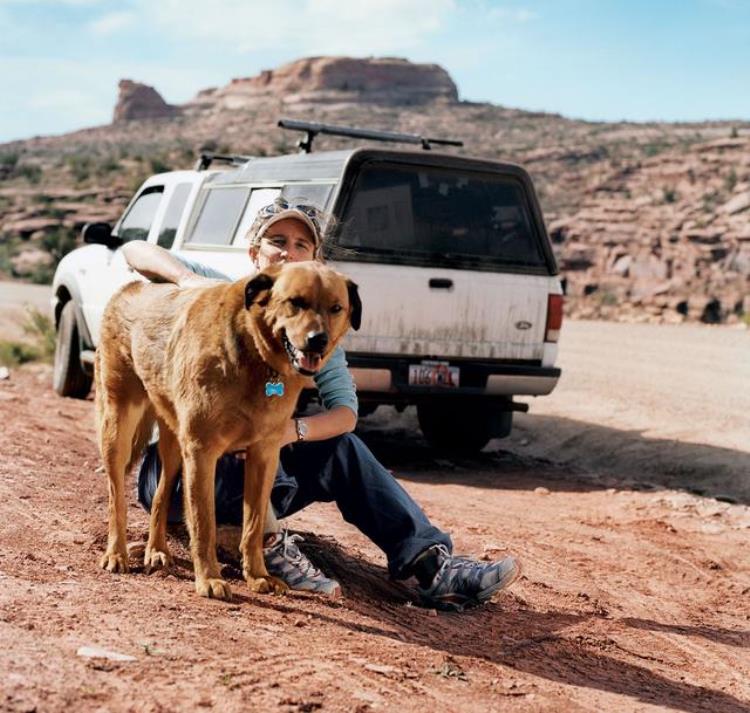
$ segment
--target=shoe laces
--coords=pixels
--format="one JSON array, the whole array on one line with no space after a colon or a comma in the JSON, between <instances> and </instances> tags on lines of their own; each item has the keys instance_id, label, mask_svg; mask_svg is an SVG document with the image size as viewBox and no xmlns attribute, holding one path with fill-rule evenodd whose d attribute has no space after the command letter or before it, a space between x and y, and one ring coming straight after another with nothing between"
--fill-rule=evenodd
<instances>
[{"instance_id":1,"label":"shoe laces","mask_svg":"<svg viewBox=\"0 0 750 713\"><path fill-rule=\"evenodd\" d=\"M471 570L481 565L471 558L453 555L451 554L446 546L442 544L434 545L434 549L443 556L443 560L433 580L435 584L441 581L446 573L451 570L456 574L462 570Z\"/></svg>"},{"instance_id":2,"label":"shoe laces","mask_svg":"<svg viewBox=\"0 0 750 713\"><path fill-rule=\"evenodd\" d=\"M304 542L304 538L298 534L290 534L285 528L282 532L282 557L300 568L304 574L312 576L317 576L320 572L305 555L300 550L297 543Z\"/></svg>"}]
</instances>

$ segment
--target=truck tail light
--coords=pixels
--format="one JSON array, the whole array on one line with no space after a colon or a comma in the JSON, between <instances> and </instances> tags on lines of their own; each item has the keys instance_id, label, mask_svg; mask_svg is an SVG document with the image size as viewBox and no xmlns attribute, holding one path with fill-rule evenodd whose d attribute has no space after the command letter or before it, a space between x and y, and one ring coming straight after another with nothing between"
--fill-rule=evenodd
<instances>
[{"instance_id":1,"label":"truck tail light","mask_svg":"<svg viewBox=\"0 0 750 713\"><path fill-rule=\"evenodd\" d=\"M549 294L548 299L547 318L545 334L545 341L550 342L556 342L558 341L563 318L563 296L556 294Z\"/></svg>"}]
</instances>

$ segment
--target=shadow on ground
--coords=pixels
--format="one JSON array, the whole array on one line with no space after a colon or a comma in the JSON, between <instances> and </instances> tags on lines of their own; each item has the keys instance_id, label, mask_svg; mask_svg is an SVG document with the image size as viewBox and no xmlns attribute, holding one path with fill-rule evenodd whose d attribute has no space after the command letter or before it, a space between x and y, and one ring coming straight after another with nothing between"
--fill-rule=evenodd
<instances>
[{"instance_id":1,"label":"shadow on ground","mask_svg":"<svg viewBox=\"0 0 750 713\"><path fill-rule=\"evenodd\" d=\"M491 441L483 451L473 456L456 456L437 453L420 434L414 414L385 413L361 420L357 432L380 460L400 478L422 482L448 482L484 488L489 487L531 489L540 485L556 490L577 491L612 487L637 490L678 489L734 503L750 504L750 453L723 448L664 439L645 438L641 431L623 430L557 417L524 415L517 417L514 432L509 439Z\"/></svg>"},{"instance_id":2,"label":"shadow on ground","mask_svg":"<svg viewBox=\"0 0 750 713\"><path fill-rule=\"evenodd\" d=\"M386 570L349 554L333 540L304 532L306 554L325 571L340 580L346 595L342 606L366 618L374 624L355 624L335 614L342 604L330 605L330 614L318 611L312 615L327 623L431 648L446 655L475 657L563 684L586 687L630 697L640 702L693 713L704 711L748 711L748 703L724 692L672 679L622 659L635 657L654 660L654 650L632 651L620 647L609 635L583 635L565 631L575 625L596 620L609 630L637 629L704 638L710 641L742 648L750 647L750 631L732 631L707 627L673 626L650 620L629 618L613 619L596 612L540 611L528 606L523 600L507 593L499 603L461 614L441 614L435 617L410 604L416 594L406 586L388 580ZM268 598L253 598L252 603L290 613L299 611L294 604ZM678 676L679 662L660 661L660 668L671 667Z\"/></svg>"}]
</instances>

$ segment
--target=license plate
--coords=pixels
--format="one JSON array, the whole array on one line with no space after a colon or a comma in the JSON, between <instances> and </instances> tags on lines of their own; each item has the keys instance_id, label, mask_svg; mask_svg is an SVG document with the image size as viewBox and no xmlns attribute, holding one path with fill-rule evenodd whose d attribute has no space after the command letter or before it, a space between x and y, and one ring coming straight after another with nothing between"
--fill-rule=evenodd
<instances>
[{"instance_id":1,"label":"license plate","mask_svg":"<svg viewBox=\"0 0 750 713\"><path fill-rule=\"evenodd\" d=\"M413 364L409 365L409 384L419 386L431 386L451 388L455 388L459 387L460 368L455 366L450 366L448 362L434 361L424 361L419 364Z\"/></svg>"}]
</instances>

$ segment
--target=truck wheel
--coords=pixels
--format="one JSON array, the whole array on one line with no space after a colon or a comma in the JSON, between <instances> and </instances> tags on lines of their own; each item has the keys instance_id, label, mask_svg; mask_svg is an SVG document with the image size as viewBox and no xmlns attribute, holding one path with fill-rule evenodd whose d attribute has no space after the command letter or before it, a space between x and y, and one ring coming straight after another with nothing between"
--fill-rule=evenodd
<instances>
[{"instance_id":1,"label":"truck wheel","mask_svg":"<svg viewBox=\"0 0 750 713\"><path fill-rule=\"evenodd\" d=\"M54 359L53 382L53 388L61 396L83 399L87 396L91 388L92 378L84 372L80 360L80 345L74 303L69 300L62 309L58 326Z\"/></svg>"},{"instance_id":2,"label":"truck wheel","mask_svg":"<svg viewBox=\"0 0 750 713\"><path fill-rule=\"evenodd\" d=\"M423 434L433 447L441 452L470 454L478 452L494 437L504 437L510 434L512 426L512 412L500 410L496 404L481 402L432 402L417 405L418 420Z\"/></svg>"}]
</instances>

